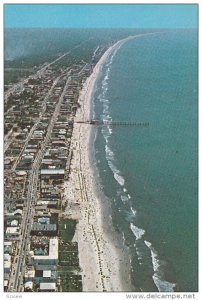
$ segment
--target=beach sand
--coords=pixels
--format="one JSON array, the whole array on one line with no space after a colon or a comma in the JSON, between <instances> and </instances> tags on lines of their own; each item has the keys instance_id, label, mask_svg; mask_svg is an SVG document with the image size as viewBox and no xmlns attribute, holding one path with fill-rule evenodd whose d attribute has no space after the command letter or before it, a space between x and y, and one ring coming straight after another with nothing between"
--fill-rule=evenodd
<instances>
[{"instance_id":1,"label":"beach sand","mask_svg":"<svg viewBox=\"0 0 202 300\"><path fill-rule=\"evenodd\" d=\"M72 216L78 220L74 240L78 242L79 256L83 285L83 291L127 291L131 290L130 273L129 263L126 263L126 254L120 247L115 235L114 236L107 233L107 226L112 227L111 220L106 220L105 212L105 208L102 203L102 199L98 199L98 193L96 193L96 184L91 164L89 147L92 146L90 142L91 128L92 125L75 123L71 143L71 149L73 152L69 180L65 182L64 198L67 203L65 214ZM86 80L80 93L79 100L80 108L78 108L74 121L90 120L91 103L92 95L95 85L96 79L103 64L111 53L116 50L125 42L135 37L130 37L116 43L105 52L94 68L90 77Z\"/></svg>"}]
</instances>

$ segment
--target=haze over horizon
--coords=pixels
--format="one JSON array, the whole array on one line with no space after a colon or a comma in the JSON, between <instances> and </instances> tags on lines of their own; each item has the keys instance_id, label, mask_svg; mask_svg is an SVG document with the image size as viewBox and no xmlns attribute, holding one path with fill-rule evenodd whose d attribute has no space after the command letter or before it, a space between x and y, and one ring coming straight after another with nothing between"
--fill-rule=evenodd
<instances>
[{"instance_id":1,"label":"haze over horizon","mask_svg":"<svg viewBox=\"0 0 202 300\"><path fill-rule=\"evenodd\" d=\"M4 4L4 24L5 28L197 28L198 24L197 25L198 4L16 4Z\"/></svg>"}]
</instances>

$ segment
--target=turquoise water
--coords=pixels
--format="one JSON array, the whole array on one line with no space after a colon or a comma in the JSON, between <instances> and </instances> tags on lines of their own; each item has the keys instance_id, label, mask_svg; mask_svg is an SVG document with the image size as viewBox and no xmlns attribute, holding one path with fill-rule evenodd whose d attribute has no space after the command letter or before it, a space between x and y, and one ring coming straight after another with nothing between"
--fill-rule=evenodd
<instances>
[{"instance_id":1,"label":"turquoise water","mask_svg":"<svg viewBox=\"0 0 202 300\"><path fill-rule=\"evenodd\" d=\"M98 128L94 146L101 187L112 205L112 218L114 227L120 234L131 255L131 272L134 286L141 291L198 291L198 259L197 238L198 234L197 164L197 31L187 30L143 36L125 43L117 52L112 54L104 65L97 83L97 89L94 96L94 116L99 119L118 121L128 121L149 122L149 127L135 127L107 126Z\"/></svg>"}]
</instances>

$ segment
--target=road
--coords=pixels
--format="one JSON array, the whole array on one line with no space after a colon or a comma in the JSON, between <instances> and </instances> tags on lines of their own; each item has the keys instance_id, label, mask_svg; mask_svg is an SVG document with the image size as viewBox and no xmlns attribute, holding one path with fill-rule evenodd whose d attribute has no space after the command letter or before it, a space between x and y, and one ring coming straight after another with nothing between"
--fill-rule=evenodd
<instances>
[{"instance_id":1,"label":"road","mask_svg":"<svg viewBox=\"0 0 202 300\"><path fill-rule=\"evenodd\" d=\"M4 96L4 100L6 104L7 100L11 93L13 93L17 91L22 91L24 84L28 82L28 79L35 79L40 76L44 74L42 73L46 71L45 70L53 64L57 62L58 61L63 58L71 52L68 52L64 54L60 56L60 57L49 63L36 72L36 74L30 76L22 81L19 82L15 84L9 89L5 92Z\"/></svg>"},{"instance_id":2,"label":"road","mask_svg":"<svg viewBox=\"0 0 202 300\"><path fill-rule=\"evenodd\" d=\"M61 77L62 76L58 76L53 83L49 91L45 97L42 104L42 110L38 118L33 126L30 131L26 139L23 147L15 163L12 168L12 171L15 171L16 168L18 163L19 163L20 158L21 158L23 153L27 146L33 134L41 120L46 110L46 104L48 100L52 94L53 91L58 82Z\"/></svg>"},{"instance_id":3,"label":"road","mask_svg":"<svg viewBox=\"0 0 202 300\"><path fill-rule=\"evenodd\" d=\"M72 48L72 50L65 53L53 61L49 63L36 72L36 74L32 75L25 79L15 84L9 89L4 93L4 103L6 103L10 94L15 92L18 91L22 91L24 84L27 83L29 78L31 79L35 79L40 76L43 75L43 71L44 73L46 69L60 60L69 54L74 50L80 47L84 44L88 42L88 41L92 39L93 38L90 38L84 41Z\"/></svg>"},{"instance_id":4,"label":"road","mask_svg":"<svg viewBox=\"0 0 202 300\"><path fill-rule=\"evenodd\" d=\"M32 171L30 172L29 183L27 198L27 207L25 211L24 210L24 215L22 221L22 238L19 247L19 252L18 259L16 265L15 275L13 277L10 281L10 287L13 282L13 291L22 291L23 285L23 275L25 268L25 260L29 250L30 240L30 233L34 211L34 205L36 201L37 191L37 187L39 172L39 168L47 146L50 140L51 134L59 113L60 111L60 107L67 89L70 80L69 76L71 73L71 69L68 73L68 78L65 85L62 93L59 99L54 112L50 121L44 141L41 148L38 152L33 164Z\"/></svg>"}]
</instances>

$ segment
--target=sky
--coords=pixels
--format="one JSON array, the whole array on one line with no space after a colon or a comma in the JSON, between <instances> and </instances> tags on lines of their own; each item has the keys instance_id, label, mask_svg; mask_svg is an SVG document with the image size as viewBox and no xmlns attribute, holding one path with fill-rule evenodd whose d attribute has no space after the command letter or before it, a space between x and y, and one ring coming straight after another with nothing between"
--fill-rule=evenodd
<instances>
[{"instance_id":1,"label":"sky","mask_svg":"<svg viewBox=\"0 0 202 300\"><path fill-rule=\"evenodd\" d=\"M195 4L186 5L186 4L158 4L153 5L145 4L126 5L116 4L77 4L16 4L4 4L4 20L5 28L197 28L197 12L198 6Z\"/></svg>"}]
</instances>

